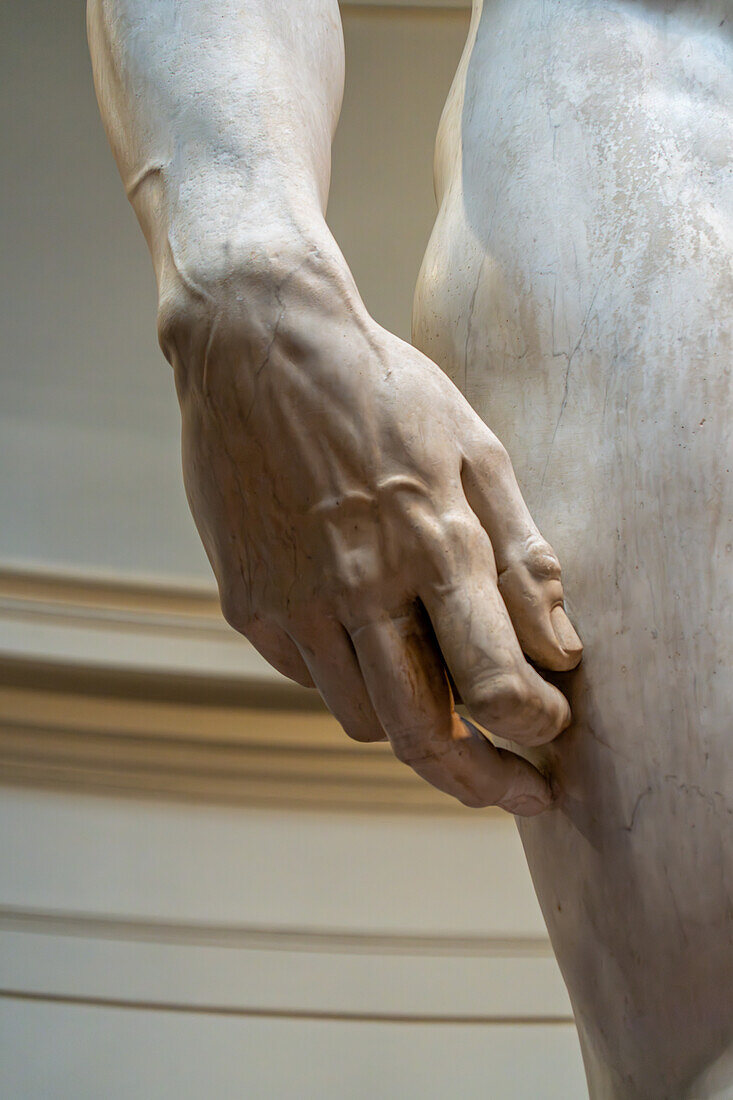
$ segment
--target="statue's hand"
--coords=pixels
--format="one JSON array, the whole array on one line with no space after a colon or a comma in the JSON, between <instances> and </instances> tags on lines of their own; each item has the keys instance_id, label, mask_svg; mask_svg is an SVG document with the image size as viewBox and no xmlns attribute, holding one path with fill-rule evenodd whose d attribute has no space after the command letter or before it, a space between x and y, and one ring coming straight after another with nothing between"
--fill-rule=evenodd
<instances>
[{"instance_id":1,"label":"statue's hand","mask_svg":"<svg viewBox=\"0 0 733 1100\"><path fill-rule=\"evenodd\" d=\"M507 453L436 364L371 321L346 274L331 275L315 251L271 280L249 277L199 295L188 307L163 308L161 342L175 367L183 418L184 475L191 508L217 578L225 617L280 671L300 684L314 685L350 737L363 741L389 739L397 757L436 786L472 806L497 804L518 814L536 814L553 801L547 781L524 759L495 747L456 715L445 665L473 717L490 731L526 746L549 741L568 725L570 714L564 695L541 678L522 653L549 669L569 670L580 660L581 644L563 611L559 561L535 527L520 493Z\"/></svg>"}]
</instances>

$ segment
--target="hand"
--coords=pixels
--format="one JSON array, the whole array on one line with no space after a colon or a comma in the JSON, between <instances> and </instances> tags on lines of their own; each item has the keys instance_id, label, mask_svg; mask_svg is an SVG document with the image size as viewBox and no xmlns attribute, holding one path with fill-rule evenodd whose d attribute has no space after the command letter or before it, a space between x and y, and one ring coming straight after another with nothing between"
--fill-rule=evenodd
<instances>
[{"instance_id":1,"label":"hand","mask_svg":"<svg viewBox=\"0 0 733 1100\"><path fill-rule=\"evenodd\" d=\"M189 502L217 579L224 616L283 674L303 685L315 686L348 735L362 742L389 739L396 756L428 781L471 806L499 805L517 814L535 815L553 802L548 782L525 759L495 747L474 726L457 716L448 671L471 715L489 731L524 746L548 742L570 723L565 697L539 675L523 655L551 670L571 669L580 661L581 645L563 609L559 562L532 522L506 452L442 371L418 351L380 328L367 314L346 271L336 270L314 249L274 278L244 276L198 296L194 307L163 311L161 342L176 369L183 421L184 475Z\"/></svg>"}]
</instances>

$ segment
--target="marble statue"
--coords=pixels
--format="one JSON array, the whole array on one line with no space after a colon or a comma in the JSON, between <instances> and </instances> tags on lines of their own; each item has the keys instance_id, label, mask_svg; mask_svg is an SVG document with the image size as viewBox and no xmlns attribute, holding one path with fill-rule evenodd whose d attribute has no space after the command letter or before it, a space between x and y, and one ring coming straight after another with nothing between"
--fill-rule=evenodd
<instances>
[{"instance_id":1,"label":"marble statue","mask_svg":"<svg viewBox=\"0 0 733 1100\"><path fill-rule=\"evenodd\" d=\"M192 512L216 576L224 614L287 677L316 688L349 735L363 742L388 738L398 758L469 806L498 805L516 814L535 885L576 1014L591 1096L616 1099L733 1097L733 733L731 729L731 307L733 303L733 0L475 0L469 37L440 125L435 158L439 212L416 289L413 348L385 331L368 315L324 216L343 79L343 50L337 0L89 0L88 23L97 92L110 141L152 255L158 284L160 344L174 371L182 415L184 478ZM498 744L454 710L459 699Z\"/></svg>"}]
</instances>

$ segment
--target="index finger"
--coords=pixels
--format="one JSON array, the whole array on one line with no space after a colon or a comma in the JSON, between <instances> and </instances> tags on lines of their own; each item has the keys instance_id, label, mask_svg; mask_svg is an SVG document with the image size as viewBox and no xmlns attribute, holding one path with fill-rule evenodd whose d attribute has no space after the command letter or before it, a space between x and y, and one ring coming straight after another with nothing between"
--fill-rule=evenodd
<instances>
[{"instance_id":1,"label":"index finger","mask_svg":"<svg viewBox=\"0 0 733 1100\"><path fill-rule=\"evenodd\" d=\"M576 667L582 655L582 644L565 612L560 564L550 545L543 539L532 518L523 497L508 454L488 428L482 426L464 456L461 471L461 481L468 502L490 539L499 575L499 587L522 649L543 667L557 671L568 671Z\"/></svg>"},{"instance_id":2,"label":"index finger","mask_svg":"<svg viewBox=\"0 0 733 1100\"><path fill-rule=\"evenodd\" d=\"M539 745L555 738L570 723L570 708L559 690L544 680L526 661L498 587L496 566L489 537L476 520L460 530L463 544L448 555L450 574L431 584L424 584L419 594L430 618L441 651L464 702L477 721L491 732L524 745Z\"/></svg>"},{"instance_id":3,"label":"index finger","mask_svg":"<svg viewBox=\"0 0 733 1100\"><path fill-rule=\"evenodd\" d=\"M553 799L548 783L529 762L512 753L497 749L472 725L463 721L456 713L442 660L424 618L413 608L396 617L384 617L351 630L352 638L364 679L375 710L389 738L396 756L434 786L472 807L498 805L516 814L531 816L549 807Z\"/></svg>"}]
</instances>

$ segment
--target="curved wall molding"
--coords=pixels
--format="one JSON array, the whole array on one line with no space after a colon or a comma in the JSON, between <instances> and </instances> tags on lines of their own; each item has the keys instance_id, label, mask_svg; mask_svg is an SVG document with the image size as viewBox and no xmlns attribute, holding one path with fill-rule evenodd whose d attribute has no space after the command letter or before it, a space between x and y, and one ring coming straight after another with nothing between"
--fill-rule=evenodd
<instances>
[{"instance_id":1,"label":"curved wall molding","mask_svg":"<svg viewBox=\"0 0 733 1100\"><path fill-rule=\"evenodd\" d=\"M105 1001L133 1007L151 1006L203 1011L443 1023L539 1022L572 1023L568 999L548 943L486 937L420 936L341 933L330 931L231 928L29 911L0 910L0 943L4 960L0 973L0 994Z\"/></svg>"},{"instance_id":2,"label":"curved wall molding","mask_svg":"<svg viewBox=\"0 0 733 1100\"><path fill-rule=\"evenodd\" d=\"M386 745L361 745L348 740L314 693L292 684L267 665L252 646L224 623L214 591L204 587L181 588L159 583L5 569L0 569L0 781L225 801L364 809L466 812L397 763Z\"/></svg>"}]
</instances>

